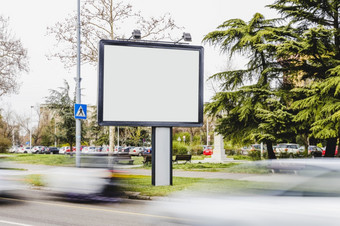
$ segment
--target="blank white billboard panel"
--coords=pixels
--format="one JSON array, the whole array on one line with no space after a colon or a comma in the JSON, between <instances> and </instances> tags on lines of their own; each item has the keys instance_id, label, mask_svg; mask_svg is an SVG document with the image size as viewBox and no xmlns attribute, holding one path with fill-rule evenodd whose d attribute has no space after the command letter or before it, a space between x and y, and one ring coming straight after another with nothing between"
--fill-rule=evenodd
<instances>
[{"instance_id":1,"label":"blank white billboard panel","mask_svg":"<svg viewBox=\"0 0 340 226\"><path fill-rule=\"evenodd\" d=\"M117 41L101 41L100 47L98 121L103 125L152 126L194 126L199 126L202 122L203 100L202 85L202 67L203 47L198 47L177 45L155 44Z\"/></svg>"}]
</instances>

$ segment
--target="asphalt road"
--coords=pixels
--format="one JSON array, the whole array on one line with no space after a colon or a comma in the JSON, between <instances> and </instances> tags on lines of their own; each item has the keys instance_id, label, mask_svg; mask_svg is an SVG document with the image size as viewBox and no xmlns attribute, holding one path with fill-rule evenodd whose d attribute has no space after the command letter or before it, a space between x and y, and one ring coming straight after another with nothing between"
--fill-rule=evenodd
<instances>
[{"instance_id":1,"label":"asphalt road","mask_svg":"<svg viewBox=\"0 0 340 226\"><path fill-rule=\"evenodd\" d=\"M121 202L101 203L82 203L72 202L58 198L52 197L43 191L38 191L26 190L24 196L18 197L6 197L0 196L0 225L11 225L28 226L63 225L67 226L74 225L87 225L91 226L100 225L159 225L155 222L166 219L170 217L155 215L149 211L153 201L127 200Z\"/></svg>"}]
</instances>

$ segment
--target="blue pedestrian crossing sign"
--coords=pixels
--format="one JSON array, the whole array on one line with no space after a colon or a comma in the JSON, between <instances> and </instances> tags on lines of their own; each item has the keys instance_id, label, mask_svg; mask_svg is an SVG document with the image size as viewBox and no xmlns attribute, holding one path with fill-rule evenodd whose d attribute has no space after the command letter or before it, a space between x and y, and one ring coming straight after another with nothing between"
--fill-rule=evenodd
<instances>
[{"instance_id":1,"label":"blue pedestrian crossing sign","mask_svg":"<svg viewBox=\"0 0 340 226\"><path fill-rule=\"evenodd\" d=\"M74 115L75 119L86 119L87 117L87 105L85 104L75 104L74 111Z\"/></svg>"}]
</instances>

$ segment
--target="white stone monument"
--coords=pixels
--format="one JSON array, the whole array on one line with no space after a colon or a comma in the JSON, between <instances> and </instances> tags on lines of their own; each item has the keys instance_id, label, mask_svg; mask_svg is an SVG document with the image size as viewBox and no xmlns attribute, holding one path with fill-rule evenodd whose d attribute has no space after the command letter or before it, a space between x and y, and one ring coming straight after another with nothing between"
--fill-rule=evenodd
<instances>
[{"instance_id":1,"label":"white stone monument","mask_svg":"<svg viewBox=\"0 0 340 226\"><path fill-rule=\"evenodd\" d=\"M229 162L233 160L232 158L226 158L224 147L224 145L223 136L217 133L214 133L214 146L213 153L211 156L211 158L205 158L205 162L218 163L220 163Z\"/></svg>"}]
</instances>

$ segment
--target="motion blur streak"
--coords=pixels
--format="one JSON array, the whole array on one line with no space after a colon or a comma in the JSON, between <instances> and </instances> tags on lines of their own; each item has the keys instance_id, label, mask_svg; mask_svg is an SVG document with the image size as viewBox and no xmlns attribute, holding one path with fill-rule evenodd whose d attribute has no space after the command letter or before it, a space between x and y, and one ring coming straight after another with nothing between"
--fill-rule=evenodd
<instances>
[{"instance_id":1,"label":"motion blur streak","mask_svg":"<svg viewBox=\"0 0 340 226\"><path fill-rule=\"evenodd\" d=\"M169 201L160 204L156 203L149 211L155 213L176 218L184 218L197 220L193 225L228 225L269 226L306 225L310 226L329 225L339 226L340 218L340 161L336 159L289 159L283 160L260 161L236 166L234 170L251 170L257 173L241 180L213 180L196 188L170 196ZM171 220L167 219L163 222L153 222L159 224L165 223L178 224L186 223L179 220Z\"/></svg>"}]
</instances>

